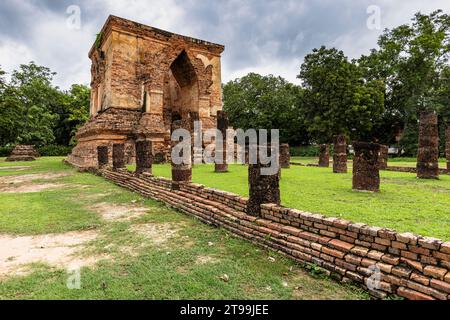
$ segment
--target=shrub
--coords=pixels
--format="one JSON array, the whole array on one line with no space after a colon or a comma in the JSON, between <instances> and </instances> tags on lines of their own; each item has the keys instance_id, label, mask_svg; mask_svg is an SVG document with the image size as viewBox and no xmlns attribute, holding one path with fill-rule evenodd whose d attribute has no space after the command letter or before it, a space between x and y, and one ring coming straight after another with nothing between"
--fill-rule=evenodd
<instances>
[{"instance_id":1,"label":"shrub","mask_svg":"<svg viewBox=\"0 0 450 320\"><path fill-rule=\"evenodd\" d=\"M72 147L57 145L47 145L49 146L45 146L38 148L38 153L39 151L40 156L66 156L70 154L72 150Z\"/></svg>"},{"instance_id":2,"label":"shrub","mask_svg":"<svg viewBox=\"0 0 450 320\"><path fill-rule=\"evenodd\" d=\"M304 157L316 157L319 155L319 151L318 146L298 146L296 147L291 147L290 150L291 156Z\"/></svg>"},{"instance_id":3,"label":"shrub","mask_svg":"<svg viewBox=\"0 0 450 320\"><path fill-rule=\"evenodd\" d=\"M15 146L3 146L1 147L0 148L0 157L8 157L12 151L14 147Z\"/></svg>"}]
</instances>

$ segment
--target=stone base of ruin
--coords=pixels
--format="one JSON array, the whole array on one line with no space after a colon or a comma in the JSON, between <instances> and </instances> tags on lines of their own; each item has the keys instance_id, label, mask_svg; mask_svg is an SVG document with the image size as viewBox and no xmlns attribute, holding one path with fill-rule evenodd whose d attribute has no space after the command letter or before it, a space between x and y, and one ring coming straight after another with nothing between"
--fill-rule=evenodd
<instances>
[{"instance_id":1,"label":"stone base of ruin","mask_svg":"<svg viewBox=\"0 0 450 320\"><path fill-rule=\"evenodd\" d=\"M446 144L445 148L446 152L447 168L448 171L450 171L450 125L448 125L446 129Z\"/></svg>"},{"instance_id":2,"label":"stone base of ruin","mask_svg":"<svg viewBox=\"0 0 450 320\"><path fill-rule=\"evenodd\" d=\"M32 145L17 145L13 150L10 155L10 156L5 160L9 162L26 161L34 161L39 155L34 146Z\"/></svg>"},{"instance_id":3,"label":"stone base of ruin","mask_svg":"<svg viewBox=\"0 0 450 320\"><path fill-rule=\"evenodd\" d=\"M330 149L328 144L323 144L319 146L319 162L318 166L320 167L324 167L328 168L330 164Z\"/></svg>"},{"instance_id":4,"label":"stone base of ruin","mask_svg":"<svg viewBox=\"0 0 450 320\"><path fill-rule=\"evenodd\" d=\"M335 137L334 142L334 146L333 167L333 172L336 173L347 173L347 145L345 136L341 135L339 135Z\"/></svg>"},{"instance_id":5,"label":"stone base of ruin","mask_svg":"<svg viewBox=\"0 0 450 320\"><path fill-rule=\"evenodd\" d=\"M149 173L151 174L152 172L153 154L152 156L152 142L147 140L141 140L136 142L136 173L139 174L143 174L144 172Z\"/></svg>"},{"instance_id":6,"label":"stone base of ruin","mask_svg":"<svg viewBox=\"0 0 450 320\"><path fill-rule=\"evenodd\" d=\"M389 147L385 145L380 145L379 160L379 168L380 170L384 170L387 169L388 163L388 155Z\"/></svg>"},{"instance_id":7,"label":"stone base of ruin","mask_svg":"<svg viewBox=\"0 0 450 320\"><path fill-rule=\"evenodd\" d=\"M269 203L277 204L281 203L279 183L280 179L279 170L277 175L261 175L261 169L270 165L257 164L249 164L248 172L249 190L249 199L247 205L247 214L254 216L261 216L261 205Z\"/></svg>"},{"instance_id":8,"label":"stone base of ruin","mask_svg":"<svg viewBox=\"0 0 450 320\"><path fill-rule=\"evenodd\" d=\"M218 173L225 173L229 172L228 168L228 164L215 164L215 172Z\"/></svg>"},{"instance_id":9,"label":"stone base of ruin","mask_svg":"<svg viewBox=\"0 0 450 320\"><path fill-rule=\"evenodd\" d=\"M354 151L353 170L353 189L363 191L379 192L380 188L379 161L380 145L375 143L355 142L353 144Z\"/></svg>"},{"instance_id":10,"label":"stone base of ruin","mask_svg":"<svg viewBox=\"0 0 450 320\"><path fill-rule=\"evenodd\" d=\"M420 116L419 133L419 141L417 163L417 177L423 179L439 179L439 166L438 162L439 158L439 143L438 120L437 114L433 112L422 112Z\"/></svg>"},{"instance_id":11,"label":"stone base of ruin","mask_svg":"<svg viewBox=\"0 0 450 320\"><path fill-rule=\"evenodd\" d=\"M289 144L281 144L280 147L280 152L279 161L280 167L285 169L290 168L290 149Z\"/></svg>"}]
</instances>

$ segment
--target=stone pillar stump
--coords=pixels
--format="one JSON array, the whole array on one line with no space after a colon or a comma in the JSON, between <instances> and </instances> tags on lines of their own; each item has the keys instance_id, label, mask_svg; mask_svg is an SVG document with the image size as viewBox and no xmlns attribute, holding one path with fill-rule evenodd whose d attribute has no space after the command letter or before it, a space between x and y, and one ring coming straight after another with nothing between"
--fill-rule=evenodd
<instances>
[{"instance_id":1,"label":"stone pillar stump","mask_svg":"<svg viewBox=\"0 0 450 320\"><path fill-rule=\"evenodd\" d=\"M113 144L113 150L112 154L113 158L113 170L116 170L125 168L125 148L124 144Z\"/></svg>"},{"instance_id":2,"label":"stone pillar stump","mask_svg":"<svg viewBox=\"0 0 450 320\"><path fill-rule=\"evenodd\" d=\"M446 130L446 143L445 148L446 152L447 170L450 171L450 124L448 124Z\"/></svg>"},{"instance_id":3,"label":"stone pillar stump","mask_svg":"<svg viewBox=\"0 0 450 320\"><path fill-rule=\"evenodd\" d=\"M222 145L222 151L219 155L222 163L215 163L215 172L218 173L223 173L228 172L228 165L226 161L227 159L227 130L229 126L229 120L228 113L222 111L218 111L217 114L217 130L221 132L223 138ZM218 150L216 145L216 151Z\"/></svg>"},{"instance_id":4,"label":"stone pillar stump","mask_svg":"<svg viewBox=\"0 0 450 320\"><path fill-rule=\"evenodd\" d=\"M380 170L384 170L387 169L388 165L388 155L389 147L385 145L380 145L379 162L379 168Z\"/></svg>"},{"instance_id":5,"label":"stone pillar stump","mask_svg":"<svg viewBox=\"0 0 450 320\"><path fill-rule=\"evenodd\" d=\"M420 114L419 133L419 139L417 163L417 177L423 179L439 179L439 168L438 164L439 154L439 143L438 120L437 114L434 112L423 112Z\"/></svg>"},{"instance_id":6,"label":"stone pillar stump","mask_svg":"<svg viewBox=\"0 0 450 320\"><path fill-rule=\"evenodd\" d=\"M279 159L280 167L285 169L290 168L290 148L289 144L281 144L280 147L280 155Z\"/></svg>"},{"instance_id":7,"label":"stone pillar stump","mask_svg":"<svg viewBox=\"0 0 450 320\"><path fill-rule=\"evenodd\" d=\"M375 143L359 142L354 142L353 145L354 150L353 171L353 189L363 191L379 192L380 188L379 163L380 145Z\"/></svg>"},{"instance_id":8,"label":"stone pillar stump","mask_svg":"<svg viewBox=\"0 0 450 320\"><path fill-rule=\"evenodd\" d=\"M136 142L136 173L138 174L147 173L151 174L152 172L153 155L152 152L152 142L148 140L141 140Z\"/></svg>"},{"instance_id":9,"label":"stone pillar stump","mask_svg":"<svg viewBox=\"0 0 450 320\"><path fill-rule=\"evenodd\" d=\"M249 192L249 199L247 203L247 214L254 216L261 216L261 204L270 203L281 204L279 183L280 179L280 170L277 170L277 173L273 175L264 175L260 172L262 168L271 166L269 164L265 165L260 162L258 155L258 160L256 164L249 164L248 172Z\"/></svg>"},{"instance_id":10,"label":"stone pillar stump","mask_svg":"<svg viewBox=\"0 0 450 320\"><path fill-rule=\"evenodd\" d=\"M337 135L334 139L334 145L333 166L333 172L336 173L347 173L347 146L346 137L343 135Z\"/></svg>"},{"instance_id":11,"label":"stone pillar stump","mask_svg":"<svg viewBox=\"0 0 450 320\"><path fill-rule=\"evenodd\" d=\"M100 169L104 169L108 166L109 162L108 146L98 146L97 149L98 167Z\"/></svg>"},{"instance_id":12,"label":"stone pillar stump","mask_svg":"<svg viewBox=\"0 0 450 320\"><path fill-rule=\"evenodd\" d=\"M190 182L192 179L192 157L188 154L181 154L182 160L181 164L175 163L173 157L171 157L171 162L172 184L172 190L179 190L179 182ZM172 132L178 129L184 129L188 130L189 128L184 121L180 120L172 122ZM171 141L171 148L173 149L180 141Z\"/></svg>"},{"instance_id":13,"label":"stone pillar stump","mask_svg":"<svg viewBox=\"0 0 450 320\"><path fill-rule=\"evenodd\" d=\"M318 162L319 167L323 167L328 168L330 164L329 165L330 157L330 148L328 144L321 144L319 147L319 164Z\"/></svg>"}]
</instances>

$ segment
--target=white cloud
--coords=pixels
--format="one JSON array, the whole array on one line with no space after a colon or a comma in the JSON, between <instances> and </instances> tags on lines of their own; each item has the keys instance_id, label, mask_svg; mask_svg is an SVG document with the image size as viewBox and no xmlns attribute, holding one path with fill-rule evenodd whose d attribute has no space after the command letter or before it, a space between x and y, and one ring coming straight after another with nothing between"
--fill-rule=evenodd
<instances>
[{"instance_id":1,"label":"white cloud","mask_svg":"<svg viewBox=\"0 0 450 320\"><path fill-rule=\"evenodd\" d=\"M39 0L26 0L22 1L4 0L0 2L0 65L8 72L31 60L49 67L58 74L55 83L66 89L73 83L90 83L90 63L87 53L109 13L166 30L223 44L226 48L223 57L223 80L227 81L250 72L280 75L293 82L299 83L296 78L303 56L319 45L336 46L353 59L375 47L381 30L369 30L365 24L368 17L366 10L369 5L378 5L381 10L381 28L391 28L404 23L408 23L417 11L428 13L438 8L450 13L450 0L357 0L319 0L315 1L297 0L232 0L214 1L192 0L133 0L129 1L109 0ZM66 25L66 8L73 4L81 6L81 30L69 30Z\"/></svg>"}]
</instances>

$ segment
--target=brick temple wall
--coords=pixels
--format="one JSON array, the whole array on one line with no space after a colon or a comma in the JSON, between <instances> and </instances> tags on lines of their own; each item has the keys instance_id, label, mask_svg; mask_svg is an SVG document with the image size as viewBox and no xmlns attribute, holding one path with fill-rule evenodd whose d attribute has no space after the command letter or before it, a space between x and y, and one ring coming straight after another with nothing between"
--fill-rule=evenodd
<instances>
[{"instance_id":1,"label":"brick temple wall","mask_svg":"<svg viewBox=\"0 0 450 320\"><path fill-rule=\"evenodd\" d=\"M254 217L246 214L247 199L231 193L208 188L201 185L190 183L181 183L178 190L171 190L172 180L144 175L137 176L130 172L116 172L105 170L97 173L117 184L154 199L162 201L179 210L211 225L223 227L238 236L251 241L256 244L278 252L301 263L313 264L323 269L327 274L344 282L351 282L366 288L374 297L384 298L388 295L396 295L409 299L431 300L435 299L450 300L450 243L406 233L398 233L392 229L373 227L336 218L328 218L322 215L309 213L272 204L262 205L261 217ZM370 284L376 269L380 271L379 285L374 289Z\"/></svg>"}]
</instances>

